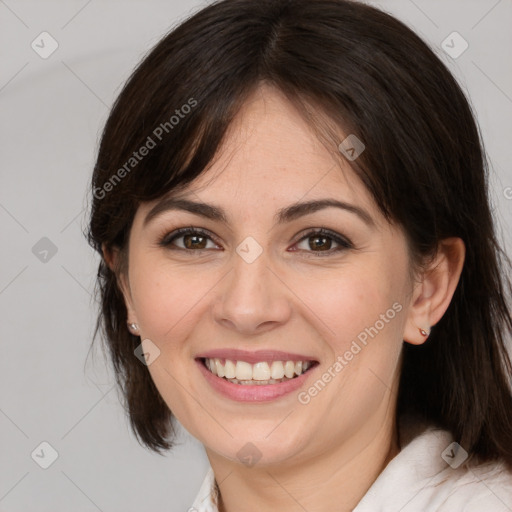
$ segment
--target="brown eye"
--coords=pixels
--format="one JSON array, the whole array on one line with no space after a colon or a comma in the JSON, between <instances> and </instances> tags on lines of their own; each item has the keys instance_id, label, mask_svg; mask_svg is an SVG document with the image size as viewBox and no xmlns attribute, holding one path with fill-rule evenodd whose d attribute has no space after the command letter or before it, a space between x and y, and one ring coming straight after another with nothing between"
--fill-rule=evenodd
<instances>
[{"instance_id":1,"label":"brown eye","mask_svg":"<svg viewBox=\"0 0 512 512\"><path fill-rule=\"evenodd\" d=\"M306 245L299 250L312 253L316 256L327 256L353 247L352 243L346 239L335 233L325 229L322 229L310 232L303 236L299 242ZM333 243L339 246L336 248L332 249ZM326 253L324 254L317 254L319 253Z\"/></svg>"},{"instance_id":2,"label":"brown eye","mask_svg":"<svg viewBox=\"0 0 512 512\"><path fill-rule=\"evenodd\" d=\"M197 250L205 250L210 248L207 245L208 241L213 241L210 235L205 231L198 228L182 228L164 237L159 244L167 248L175 248L189 251L190 252ZM179 245L174 242L178 240L183 240Z\"/></svg>"},{"instance_id":3,"label":"brown eye","mask_svg":"<svg viewBox=\"0 0 512 512\"><path fill-rule=\"evenodd\" d=\"M188 249L192 249L196 248L201 249L206 249L206 239L203 235L193 234L183 235L179 238L183 239L184 246Z\"/></svg>"},{"instance_id":4,"label":"brown eye","mask_svg":"<svg viewBox=\"0 0 512 512\"><path fill-rule=\"evenodd\" d=\"M322 251L331 249L332 243L332 239L326 236L322 235L322 236L315 235L313 236L308 237L309 247L313 249L316 248L322 250Z\"/></svg>"},{"instance_id":5,"label":"brown eye","mask_svg":"<svg viewBox=\"0 0 512 512\"><path fill-rule=\"evenodd\" d=\"M175 249L190 252L197 252L219 247L209 232L199 228L182 228L164 236L159 245L173 250ZM328 256L347 249L353 248L353 244L347 239L338 234L323 228L311 231L305 235L299 240L298 244L306 244L299 250L306 253L310 253L315 256ZM209 241L214 245L212 248L207 245ZM333 250L333 243L337 245ZM175 242L181 240L180 244Z\"/></svg>"}]
</instances>

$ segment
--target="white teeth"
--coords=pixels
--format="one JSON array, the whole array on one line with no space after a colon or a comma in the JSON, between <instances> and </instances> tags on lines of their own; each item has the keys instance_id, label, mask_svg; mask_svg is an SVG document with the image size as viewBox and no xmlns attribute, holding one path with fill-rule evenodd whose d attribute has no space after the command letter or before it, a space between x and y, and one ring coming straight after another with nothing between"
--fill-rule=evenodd
<instances>
[{"instance_id":1,"label":"white teeth","mask_svg":"<svg viewBox=\"0 0 512 512\"><path fill-rule=\"evenodd\" d=\"M224 364L221 363L221 359L217 358L210 359L206 357L205 361L206 367L214 374L227 379L235 379L238 381L276 381L285 378L290 379L303 373L312 365L312 361L272 361L270 364L265 361L259 362L254 365L244 361L235 361L226 359Z\"/></svg>"},{"instance_id":2,"label":"white teeth","mask_svg":"<svg viewBox=\"0 0 512 512\"><path fill-rule=\"evenodd\" d=\"M216 372L219 377L224 377L225 375L224 367L221 363L219 359L215 359L214 361L216 368L217 371Z\"/></svg>"},{"instance_id":3,"label":"white teeth","mask_svg":"<svg viewBox=\"0 0 512 512\"><path fill-rule=\"evenodd\" d=\"M244 361L236 361L236 378L239 380L248 380L252 379L253 372L252 365ZM218 366L221 365L220 360L216 358L215 361L219 361Z\"/></svg>"},{"instance_id":4,"label":"white teeth","mask_svg":"<svg viewBox=\"0 0 512 512\"><path fill-rule=\"evenodd\" d=\"M230 360L226 360L225 363L224 367L225 375L226 378L231 378L231 379L236 377L236 366L234 362Z\"/></svg>"},{"instance_id":5,"label":"white teeth","mask_svg":"<svg viewBox=\"0 0 512 512\"><path fill-rule=\"evenodd\" d=\"M272 379L280 379L284 377L284 370L283 363L280 361L273 361L270 370Z\"/></svg>"},{"instance_id":6,"label":"white teeth","mask_svg":"<svg viewBox=\"0 0 512 512\"><path fill-rule=\"evenodd\" d=\"M284 366L284 373L286 377L291 378L293 377L295 370L295 363L292 361L286 361L285 365Z\"/></svg>"},{"instance_id":7,"label":"white teeth","mask_svg":"<svg viewBox=\"0 0 512 512\"><path fill-rule=\"evenodd\" d=\"M270 368L267 362L257 362L253 367L252 380L256 380L261 381L268 380L271 376Z\"/></svg>"}]
</instances>

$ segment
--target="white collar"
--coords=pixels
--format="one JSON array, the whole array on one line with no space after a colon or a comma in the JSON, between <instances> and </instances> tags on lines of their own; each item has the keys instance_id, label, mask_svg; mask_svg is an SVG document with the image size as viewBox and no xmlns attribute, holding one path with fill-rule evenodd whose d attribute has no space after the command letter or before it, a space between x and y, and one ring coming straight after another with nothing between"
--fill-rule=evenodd
<instances>
[{"instance_id":1,"label":"white collar","mask_svg":"<svg viewBox=\"0 0 512 512\"><path fill-rule=\"evenodd\" d=\"M452 453L449 448L453 442L453 437L448 431L426 425L405 418L400 421L399 431L401 451L390 461L352 512L411 512L448 511L463 510L454 507L475 503L475 508L463 508L475 512L480 512L484 507L495 512L512 512L512 474L506 471L502 463L491 463L471 468L463 464L455 469L445 461ZM210 466L189 512L217 512L214 472ZM481 482L484 477L487 483Z\"/></svg>"}]
</instances>

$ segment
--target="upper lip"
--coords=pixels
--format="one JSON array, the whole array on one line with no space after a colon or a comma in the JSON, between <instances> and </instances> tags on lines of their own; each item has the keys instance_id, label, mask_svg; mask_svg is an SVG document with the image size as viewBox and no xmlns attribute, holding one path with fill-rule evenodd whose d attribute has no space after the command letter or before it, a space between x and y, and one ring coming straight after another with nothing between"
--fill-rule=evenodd
<instances>
[{"instance_id":1,"label":"upper lip","mask_svg":"<svg viewBox=\"0 0 512 512\"><path fill-rule=\"evenodd\" d=\"M316 359L310 356L306 355L273 350L267 350L247 351L239 349L214 349L202 353L196 354L195 358L207 358L211 359L215 358L224 359L228 359L236 361L244 361L251 364L255 364L259 362L268 361L286 361L290 360L295 361L317 361Z\"/></svg>"}]
</instances>

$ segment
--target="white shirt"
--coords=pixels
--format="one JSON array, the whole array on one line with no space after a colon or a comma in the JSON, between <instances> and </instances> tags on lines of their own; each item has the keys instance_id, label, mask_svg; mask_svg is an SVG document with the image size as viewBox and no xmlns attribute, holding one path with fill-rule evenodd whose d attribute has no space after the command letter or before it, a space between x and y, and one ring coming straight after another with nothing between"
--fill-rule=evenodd
<instances>
[{"instance_id":1,"label":"white shirt","mask_svg":"<svg viewBox=\"0 0 512 512\"><path fill-rule=\"evenodd\" d=\"M449 432L433 427L421 427L418 434L418 426L401 424L400 444L403 448L387 465L352 512L512 512L512 475L501 462L493 462L471 467L464 464L465 452L453 444L453 438ZM213 471L210 466L189 512L218 512L215 500L215 480Z\"/></svg>"}]
</instances>

